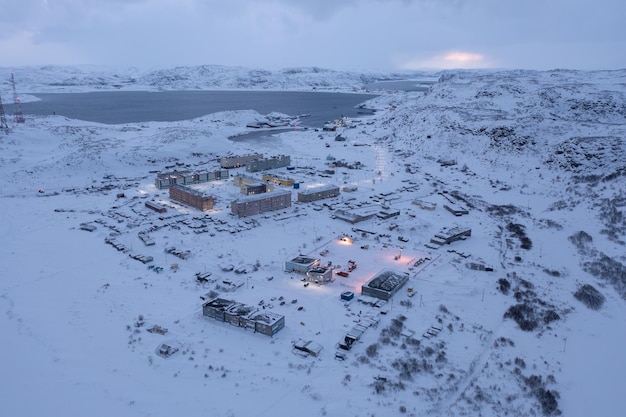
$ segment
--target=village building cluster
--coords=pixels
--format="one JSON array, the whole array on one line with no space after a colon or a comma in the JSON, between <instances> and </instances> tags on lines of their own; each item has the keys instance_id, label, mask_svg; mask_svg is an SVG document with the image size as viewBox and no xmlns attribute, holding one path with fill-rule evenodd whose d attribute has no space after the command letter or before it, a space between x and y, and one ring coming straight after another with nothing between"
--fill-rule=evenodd
<instances>
[{"instance_id":1,"label":"village building cluster","mask_svg":"<svg viewBox=\"0 0 626 417\"><path fill-rule=\"evenodd\" d=\"M327 208L331 218L354 224L369 220L386 223L389 231L394 231L398 225L389 221L403 215L401 210L390 205L400 197L390 192L371 195L369 201L359 201L355 198L347 198L340 202L335 199L343 192L354 193L359 188L352 185L317 184L300 189L301 183L290 175L298 173L291 164L291 157L285 154L265 159L261 153L239 156L228 156L219 160L220 168L201 171L171 171L157 174L154 185L159 190L168 190L168 199L155 199L144 201L145 207L159 214L164 223L138 232L139 237L146 246L155 246L155 241L151 235L161 227L187 227L196 234L223 231L238 232L226 220L207 214L182 218L177 214L168 213L168 207L177 212L178 204L204 212L218 210L229 212L234 219L243 219L290 208L294 204L304 204L317 211ZM344 280L357 273L355 290L359 291L358 301L384 314L387 310L385 306L405 285L410 279L409 273L396 270L393 265L400 266L400 260L409 265L407 269L422 268L432 260L431 256L424 256L405 262L400 245L399 253L387 258L390 263L373 276L358 276L357 263L351 258L344 267L322 260L329 252L328 247L319 253L320 257L309 254L301 254L285 262L283 271L307 286L333 286L337 279ZM285 316L271 311L273 305L260 303L254 306L224 298L210 292L203 296L202 312L203 316L272 337L285 327ZM209 271L195 273L195 281L201 286L218 285L222 291L235 291L244 286L249 268L245 266L221 265L221 273L235 273L244 279L218 278ZM377 324L378 318L370 315L367 319L363 316L336 345L339 350L335 357L341 360L368 328ZM449 228L444 227L425 245L432 250L471 237L471 228L454 226ZM296 340L293 344L294 353L318 357L323 346L312 340ZM111 237L106 241L118 250L128 253L130 257L145 263L154 262L152 257L138 254ZM352 232L364 239L386 239L392 235L353 227ZM185 261L194 255L190 250L167 246L164 253ZM237 188L239 196L216 206L216 192L222 202L222 196L234 194L225 189L231 185ZM349 305L355 297L355 291L346 291L344 287L338 294L338 301ZM442 194L446 199L444 208L457 216L462 215L451 196ZM343 233L337 237L336 244L352 246L358 237ZM415 198L412 203L425 210L434 211L438 204ZM467 268L486 270L490 268L470 261ZM161 348L160 356L167 357L174 353L174 349ZM401 234L396 245L406 244L409 239ZM333 158L331 162L333 167L348 165ZM164 269L151 264L152 270L158 273ZM359 245L361 250L368 250L370 245L366 243ZM244 220L252 228L258 221ZM289 175L279 172L278 168L285 168ZM171 270L178 270L178 264L173 262ZM406 185L405 190L413 191L415 187ZM324 177L326 171L318 170L319 176ZM92 231L89 224L82 229ZM409 288L409 294L414 295L413 288Z\"/></svg>"}]
</instances>

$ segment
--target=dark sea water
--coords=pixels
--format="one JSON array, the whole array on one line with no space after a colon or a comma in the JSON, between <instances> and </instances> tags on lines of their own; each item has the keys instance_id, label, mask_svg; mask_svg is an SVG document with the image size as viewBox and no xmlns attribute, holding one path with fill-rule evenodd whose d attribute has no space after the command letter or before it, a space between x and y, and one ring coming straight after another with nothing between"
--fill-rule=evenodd
<instances>
[{"instance_id":1,"label":"dark sea water","mask_svg":"<svg viewBox=\"0 0 626 417\"><path fill-rule=\"evenodd\" d=\"M234 110L254 110L264 115L273 112L279 112L294 116L309 114L309 117L302 119L302 124L311 127L319 127L342 116L356 117L360 115L358 105L376 96L368 94L361 94L318 92L254 91L173 91L161 92L115 91L113 92L59 93L31 94L41 99L41 101L22 103L22 109L25 115L61 115L69 118L108 124L138 123L152 121L176 121L192 119L216 112Z\"/></svg>"}]
</instances>

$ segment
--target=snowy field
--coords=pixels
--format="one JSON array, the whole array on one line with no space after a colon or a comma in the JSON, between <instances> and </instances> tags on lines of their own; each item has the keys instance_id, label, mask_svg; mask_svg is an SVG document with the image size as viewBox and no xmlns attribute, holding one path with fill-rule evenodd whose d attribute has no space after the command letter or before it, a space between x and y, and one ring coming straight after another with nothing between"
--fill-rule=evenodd
<instances>
[{"instance_id":1,"label":"snowy field","mask_svg":"<svg viewBox=\"0 0 626 417\"><path fill-rule=\"evenodd\" d=\"M377 114L348 121L334 131L294 127L257 137L235 137L251 131L246 125L266 118L253 111L222 112L187 121L111 125L25 114L25 124L13 123L10 89L3 83L2 96L10 130L0 133L0 215L0 322L5 334L0 349L0 416L82 415L109 416L303 416L618 416L625 408L626 357L624 353L626 281L626 89L626 72L481 72L443 72L427 92L387 92L367 103ZM231 168L229 178L192 186L215 197L215 209L204 212L177 203L154 185L157 173L175 170L216 171L223 156L255 154L291 156L291 169L281 168L270 173L294 179L301 188L275 186L292 191L289 208L241 218L231 214L230 203L243 196L232 180L236 174L261 175ZM284 316L286 326L271 337L203 316L202 303L216 296ZM25 69L24 91L54 91L59 81L77 73L72 91L108 90L119 77L102 70L89 78L86 68ZM250 71L179 68L187 83L206 88L251 88ZM408 281L386 304L361 294L362 285L383 269L409 275ZM332 283L306 283L302 274L285 271L285 263L302 254L333 265ZM310 88L321 83L319 71L264 75L274 88ZM340 196L311 203L297 202L300 190L330 184L341 188ZM440 246L430 241L445 228L471 228L471 236ZM358 76L324 72L323 85L354 88ZM366 330L348 351L337 346L360 323ZM323 348L317 357L293 348L298 341L311 341ZM341 211L377 214L354 225L340 218ZM149 89L148 75L132 75L140 87ZM163 343L177 351L167 358L157 354ZM167 211L159 214L144 205L149 201L163 205ZM443 206L467 209L467 214L456 216ZM195 274L210 272L209 282L198 282ZM350 302L339 299L346 290L356 294ZM351 260L356 266L345 278L336 272L347 271ZM128 255L152 256L146 264ZM150 332L155 325L168 331ZM153 246L140 239L148 235Z\"/></svg>"}]
</instances>

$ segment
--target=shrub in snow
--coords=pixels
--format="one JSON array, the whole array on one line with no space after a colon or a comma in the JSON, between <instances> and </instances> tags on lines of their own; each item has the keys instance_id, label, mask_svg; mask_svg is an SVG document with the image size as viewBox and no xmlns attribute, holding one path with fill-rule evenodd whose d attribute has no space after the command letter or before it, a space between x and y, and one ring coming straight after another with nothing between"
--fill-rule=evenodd
<instances>
[{"instance_id":1,"label":"shrub in snow","mask_svg":"<svg viewBox=\"0 0 626 417\"><path fill-rule=\"evenodd\" d=\"M384 392L385 390L385 381L384 381L380 379L376 379L372 384L373 389L374 388L375 393L380 394Z\"/></svg>"},{"instance_id":2,"label":"shrub in snow","mask_svg":"<svg viewBox=\"0 0 626 417\"><path fill-rule=\"evenodd\" d=\"M583 266L585 270L593 275L604 279L611 283L621 296L626 299L626 266L614 259L602 253L598 258L590 262L586 262Z\"/></svg>"},{"instance_id":3,"label":"shrub in snow","mask_svg":"<svg viewBox=\"0 0 626 417\"><path fill-rule=\"evenodd\" d=\"M549 310L547 311L546 311L543 317L544 323L547 324L554 321L560 320L560 315L553 310Z\"/></svg>"},{"instance_id":4,"label":"shrub in snow","mask_svg":"<svg viewBox=\"0 0 626 417\"><path fill-rule=\"evenodd\" d=\"M558 408L558 392L546 389L545 384L541 376L536 375L532 375L524 379L527 386L531 389L532 393L537 399L541 406L543 414L547 416L555 415L559 415L562 413Z\"/></svg>"},{"instance_id":5,"label":"shrub in snow","mask_svg":"<svg viewBox=\"0 0 626 417\"><path fill-rule=\"evenodd\" d=\"M507 230L515 236L520 240L520 247L523 249L530 250L532 247L532 242L530 238L526 234L525 230L525 226L519 224L509 223L507 226Z\"/></svg>"},{"instance_id":6,"label":"shrub in snow","mask_svg":"<svg viewBox=\"0 0 626 417\"><path fill-rule=\"evenodd\" d=\"M428 346L422 352L423 355L427 357L431 356L434 353L434 349L432 347Z\"/></svg>"},{"instance_id":7,"label":"shrub in snow","mask_svg":"<svg viewBox=\"0 0 626 417\"><path fill-rule=\"evenodd\" d=\"M498 281L498 289L502 294L507 295L511 287L511 286L510 282L506 279L504 278L500 278Z\"/></svg>"},{"instance_id":8,"label":"shrub in snow","mask_svg":"<svg viewBox=\"0 0 626 417\"><path fill-rule=\"evenodd\" d=\"M583 231L579 231L572 235L568 238L572 244L573 243L576 246L579 251L584 251L588 244L592 243L592 237L587 233Z\"/></svg>"},{"instance_id":9,"label":"shrub in snow","mask_svg":"<svg viewBox=\"0 0 626 417\"><path fill-rule=\"evenodd\" d=\"M399 378L405 380L412 380L413 377L412 374L420 372L423 368L423 362L418 361L415 357L407 357L394 360L390 365L399 372Z\"/></svg>"},{"instance_id":10,"label":"shrub in snow","mask_svg":"<svg viewBox=\"0 0 626 417\"><path fill-rule=\"evenodd\" d=\"M371 357L375 357L378 353L378 344L374 343L373 343L366 348L366 352L367 356Z\"/></svg>"},{"instance_id":11,"label":"shrub in snow","mask_svg":"<svg viewBox=\"0 0 626 417\"><path fill-rule=\"evenodd\" d=\"M557 397L558 393L553 390L547 390L544 388L540 388L534 393L541 405L544 415L560 415L561 413L558 408L558 404Z\"/></svg>"},{"instance_id":12,"label":"shrub in snow","mask_svg":"<svg viewBox=\"0 0 626 417\"><path fill-rule=\"evenodd\" d=\"M400 305L404 307L409 308L413 306L413 304L410 299L409 301L408 299L406 300L402 300L400 301Z\"/></svg>"},{"instance_id":13,"label":"shrub in snow","mask_svg":"<svg viewBox=\"0 0 626 417\"><path fill-rule=\"evenodd\" d=\"M517 304L510 307L504 315L504 318L510 318L514 320L518 325L521 330L527 331L531 331L537 328L538 324L537 319L535 313L533 309L529 304L524 303L522 304Z\"/></svg>"},{"instance_id":14,"label":"shrub in snow","mask_svg":"<svg viewBox=\"0 0 626 417\"><path fill-rule=\"evenodd\" d=\"M403 328L403 324L402 320L398 319L392 319L391 321L390 330L395 333L395 332L400 333L400 332Z\"/></svg>"},{"instance_id":15,"label":"shrub in snow","mask_svg":"<svg viewBox=\"0 0 626 417\"><path fill-rule=\"evenodd\" d=\"M584 304L589 308L596 310L600 309L603 305L605 301L605 298L603 294L599 292L596 288L588 284L583 284L574 294L575 298L580 301Z\"/></svg>"}]
</instances>

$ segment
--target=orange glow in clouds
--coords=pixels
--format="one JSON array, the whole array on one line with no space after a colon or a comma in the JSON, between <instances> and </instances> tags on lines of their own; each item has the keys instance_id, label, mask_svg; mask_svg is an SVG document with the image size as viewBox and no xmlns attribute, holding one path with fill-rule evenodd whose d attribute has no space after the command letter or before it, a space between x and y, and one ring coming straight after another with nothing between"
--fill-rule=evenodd
<instances>
[{"instance_id":1,"label":"orange glow in clouds","mask_svg":"<svg viewBox=\"0 0 626 417\"><path fill-rule=\"evenodd\" d=\"M452 62L461 63L465 64L473 62L481 62L485 59L484 55L475 53L459 52L451 52L447 54L442 58L446 61Z\"/></svg>"},{"instance_id":2,"label":"orange glow in clouds","mask_svg":"<svg viewBox=\"0 0 626 417\"><path fill-rule=\"evenodd\" d=\"M483 54L477 53L458 51L451 51L428 58L412 58L403 60L399 65L400 68L412 70L428 68L443 69L463 68L467 69L472 68L488 68L494 66L488 57Z\"/></svg>"}]
</instances>

